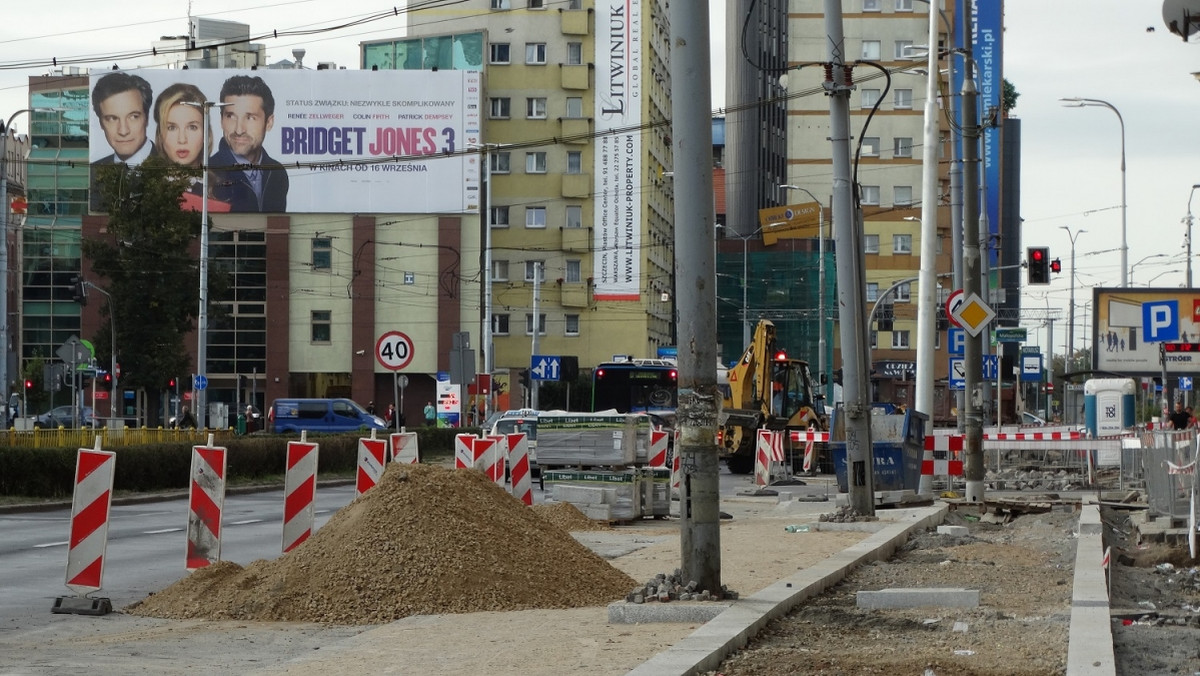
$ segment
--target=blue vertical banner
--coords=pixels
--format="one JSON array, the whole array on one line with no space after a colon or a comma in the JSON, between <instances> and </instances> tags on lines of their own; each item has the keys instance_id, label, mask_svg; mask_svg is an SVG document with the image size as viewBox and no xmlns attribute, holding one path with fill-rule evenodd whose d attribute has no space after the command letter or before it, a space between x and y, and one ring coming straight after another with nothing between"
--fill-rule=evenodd
<instances>
[{"instance_id":1,"label":"blue vertical banner","mask_svg":"<svg viewBox=\"0 0 1200 676\"><path fill-rule=\"evenodd\" d=\"M990 238L987 248L989 273L993 274L999 264L998 239L1000 224L1001 147L1000 149L1003 92L1002 52L1003 0L956 0L953 45L961 50L965 45L961 29L963 12L971 11L972 43L972 55L977 66L976 75L978 94L978 108L983 140L979 153L982 159L981 178L984 188L979 200L987 215ZM952 69L953 96L957 96L962 89L964 68L961 57L957 57Z\"/></svg>"}]
</instances>

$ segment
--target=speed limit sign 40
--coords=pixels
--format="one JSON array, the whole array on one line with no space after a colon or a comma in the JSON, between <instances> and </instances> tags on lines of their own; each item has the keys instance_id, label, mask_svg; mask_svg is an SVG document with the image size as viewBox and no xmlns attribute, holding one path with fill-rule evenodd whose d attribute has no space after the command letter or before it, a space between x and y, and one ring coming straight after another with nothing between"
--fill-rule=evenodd
<instances>
[{"instance_id":1,"label":"speed limit sign 40","mask_svg":"<svg viewBox=\"0 0 1200 676\"><path fill-rule=\"evenodd\" d=\"M398 331L391 331L384 334L378 339L375 350L377 359L383 367L393 371L398 371L408 366L412 362L414 350L412 340L405 334Z\"/></svg>"}]
</instances>

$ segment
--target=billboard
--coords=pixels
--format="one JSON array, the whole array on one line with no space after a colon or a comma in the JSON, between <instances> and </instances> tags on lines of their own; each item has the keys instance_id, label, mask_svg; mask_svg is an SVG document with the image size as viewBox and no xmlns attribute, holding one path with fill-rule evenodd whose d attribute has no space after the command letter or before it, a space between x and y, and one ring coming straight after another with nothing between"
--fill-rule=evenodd
<instances>
[{"instance_id":1,"label":"billboard","mask_svg":"<svg viewBox=\"0 0 1200 676\"><path fill-rule=\"evenodd\" d=\"M782 238L815 238L821 236L820 228L823 217L823 208L818 202L788 205L758 210L759 223L764 244L770 245Z\"/></svg>"},{"instance_id":2,"label":"billboard","mask_svg":"<svg viewBox=\"0 0 1200 676\"><path fill-rule=\"evenodd\" d=\"M209 211L224 212L307 213L470 213L479 210L479 156L468 147L481 139L480 95L481 75L478 71L409 71L149 69L134 71L96 71L91 74L90 158L94 189L97 168L118 163L139 164L152 155L183 165L201 167L207 157L209 168ZM200 208L200 179L185 195L185 206ZM210 146L202 149L206 123Z\"/></svg>"},{"instance_id":3,"label":"billboard","mask_svg":"<svg viewBox=\"0 0 1200 676\"><path fill-rule=\"evenodd\" d=\"M1151 331L1173 339L1169 342L1187 343L1200 342L1200 290L1174 288L1166 289L1098 288L1093 290L1093 306L1096 310L1093 328L1093 368L1127 376L1156 376L1164 372L1160 356L1160 342L1146 341L1147 333L1145 323L1146 303L1156 308L1169 308L1174 316L1161 319L1164 323ZM1200 372L1200 355L1188 353L1167 354L1166 373Z\"/></svg>"},{"instance_id":4,"label":"billboard","mask_svg":"<svg viewBox=\"0 0 1200 676\"><path fill-rule=\"evenodd\" d=\"M639 301L642 210L641 126L642 122L641 67L641 3L612 0L605 6L597 5L597 23L607 27L595 41L595 91L594 282L594 298L598 300Z\"/></svg>"}]
</instances>

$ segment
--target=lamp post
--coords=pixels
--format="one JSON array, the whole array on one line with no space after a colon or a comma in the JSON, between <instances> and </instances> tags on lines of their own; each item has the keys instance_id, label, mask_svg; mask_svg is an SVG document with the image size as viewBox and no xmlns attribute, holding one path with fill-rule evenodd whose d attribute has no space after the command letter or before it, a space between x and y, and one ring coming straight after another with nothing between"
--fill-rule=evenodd
<instances>
[{"instance_id":1,"label":"lamp post","mask_svg":"<svg viewBox=\"0 0 1200 676\"><path fill-rule=\"evenodd\" d=\"M499 147L503 144L491 143L473 144L469 146L480 151L483 164L483 176L485 187L485 196L483 208L486 212L481 211L481 217L483 233L483 274L484 284L483 295L482 350L484 373L490 377L494 370L494 364L492 322L492 297L493 293L491 265L492 261L491 233L492 227L492 182L490 168L492 149ZM495 386L489 385L488 394L485 398L485 409L482 419L486 419L490 409Z\"/></svg>"},{"instance_id":2,"label":"lamp post","mask_svg":"<svg viewBox=\"0 0 1200 676\"><path fill-rule=\"evenodd\" d=\"M198 102L183 101L182 104L200 108L202 112L202 143L203 151L202 174L202 218L199 269L199 303L197 323L197 367L196 382L205 377L203 387L195 387L200 383L194 382L195 392L194 401L197 429L206 429L205 397L207 360L208 298L209 257L208 184L209 174L209 140L210 112L213 107L223 107L230 104L210 101Z\"/></svg>"},{"instance_id":3,"label":"lamp post","mask_svg":"<svg viewBox=\"0 0 1200 676\"><path fill-rule=\"evenodd\" d=\"M1194 184L1189 194L1187 215L1185 220L1186 226L1186 251L1187 255L1186 268L1186 284L1187 288L1192 288L1192 231L1193 217L1191 209L1191 202L1196 189L1200 188L1200 184Z\"/></svg>"},{"instance_id":4,"label":"lamp post","mask_svg":"<svg viewBox=\"0 0 1200 676\"><path fill-rule=\"evenodd\" d=\"M8 255L8 224L7 219L9 209L7 179L7 141L13 121L21 113L48 112L55 112L55 109L37 108L29 108L15 111L0 128L0 201L0 265L0 401L6 402L2 405L7 412L8 391L9 387L8 358L9 339L8 330L8 296L9 292L8 281L9 266ZM2 417L7 421L7 415Z\"/></svg>"},{"instance_id":5,"label":"lamp post","mask_svg":"<svg viewBox=\"0 0 1200 676\"><path fill-rule=\"evenodd\" d=\"M1125 134L1123 119L1118 109L1109 102L1097 99L1072 97L1060 99L1063 104L1070 107L1080 107L1095 106L1104 107L1112 111L1117 117L1120 125L1121 135L1121 252L1122 287L1129 286L1128 248L1127 239L1126 165Z\"/></svg>"},{"instance_id":6,"label":"lamp post","mask_svg":"<svg viewBox=\"0 0 1200 676\"><path fill-rule=\"evenodd\" d=\"M818 232L818 289L819 293L818 306L818 327L819 331L818 350L818 360L820 373L826 375L826 382L822 384L824 390L826 405L832 405L832 380L829 376L831 371L827 362L827 358L825 302L825 260L824 207L811 191L800 186L788 184L780 184L780 188L786 190L798 190L807 194L818 206L819 215Z\"/></svg>"},{"instance_id":7,"label":"lamp post","mask_svg":"<svg viewBox=\"0 0 1200 676\"><path fill-rule=\"evenodd\" d=\"M1064 369L1069 372L1074 361L1075 293L1075 244L1078 236L1087 231L1083 229L1079 229L1072 233L1070 226L1058 226L1067 232L1071 242L1071 257L1069 305L1067 335L1067 347L1064 360ZM1077 421L1073 395L1063 418L1069 422ZM1068 398L1067 394L1073 391L1068 387L1064 397L1065 402Z\"/></svg>"},{"instance_id":8,"label":"lamp post","mask_svg":"<svg viewBox=\"0 0 1200 676\"><path fill-rule=\"evenodd\" d=\"M1133 274L1136 269L1136 266L1148 260L1153 258L1166 257L1167 255L1163 253L1159 253L1157 254L1152 254L1145 257L1134 263L1130 267L1130 285L1133 286Z\"/></svg>"}]
</instances>

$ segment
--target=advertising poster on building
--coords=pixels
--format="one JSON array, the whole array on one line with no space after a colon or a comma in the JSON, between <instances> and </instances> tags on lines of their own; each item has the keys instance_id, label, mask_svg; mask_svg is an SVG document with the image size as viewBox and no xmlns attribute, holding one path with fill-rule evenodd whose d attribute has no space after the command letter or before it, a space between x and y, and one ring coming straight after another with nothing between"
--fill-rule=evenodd
<instances>
[{"instance_id":1,"label":"advertising poster on building","mask_svg":"<svg viewBox=\"0 0 1200 676\"><path fill-rule=\"evenodd\" d=\"M597 7L597 38L595 42L595 114L594 265L594 296L595 300L639 301L642 210L641 113L641 3L611 2Z\"/></svg>"},{"instance_id":2,"label":"advertising poster on building","mask_svg":"<svg viewBox=\"0 0 1200 676\"><path fill-rule=\"evenodd\" d=\"M209 212L259 213L467 213L479 210L479 171L477 154L467 144L480 136L480 73L476 71L411 71L146 69L133 71L94 71L91 76L90 158L94 187L98 168L119 163L138 165L151 156L197 169L196 183L184 194L184 207L202 208L201 168L208 160L209 180L207 199ZM93 196L93 210L101 203ZM203 147L207 126L208 148Z\"/></svg>"},{"instance_id":3,"label":"advertising poster on building","mask_svg":"<svg viewBox=\"0 0 1200 676\"><path fill-rule=\"evenodd\" d=\"M1092 347L1094 369L1124 376L1156 376L1162 374L1163 368L1160 358L1160 342L1145 342L1144 303L1176 308L1177 316L1163 319L1174 323L1170 335L1179 335L1172 343L1200 343L1200 291L1187 289L1133 289L1129 288L1099 289L1093 291L1093 306L1096 310ZM1174 352L1167 354L1166 372L1171 373L1200 372L1200 353Z\"/></svg>"}]
</instances>

